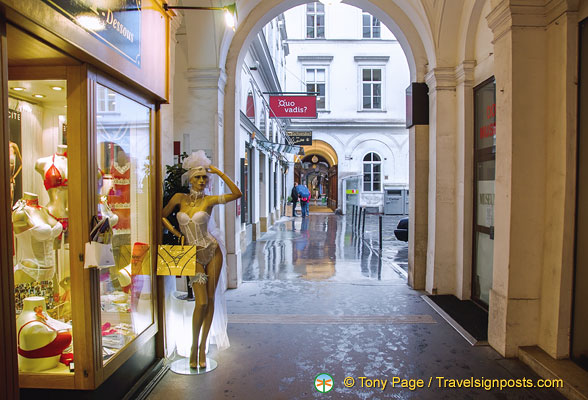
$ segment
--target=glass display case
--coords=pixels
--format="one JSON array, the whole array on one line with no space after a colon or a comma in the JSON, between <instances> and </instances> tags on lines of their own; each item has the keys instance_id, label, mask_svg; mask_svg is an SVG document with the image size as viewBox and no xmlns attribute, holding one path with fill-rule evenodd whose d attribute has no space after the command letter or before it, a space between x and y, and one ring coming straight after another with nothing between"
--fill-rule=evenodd
<instances>
[{"instance_id":1,"label":"glass display case","mask_svg":"<svg viewBox=\"0 0 588 400\"><path fill-rule=\"evenodd\" d=\"M62 67L49 71L32 67L15 73L20 78L9 81L10 163L10 183L13 235L14 290L19 378L21 388L95 389L126 364L138 351L150 350L150 360L155 360L157 324L153 247L156 242L155 178L154 174L153 107L108 77L77 67ZM85 243L89 241L92 222L106 220L112 229L111 243L114 259L114 266L84 268ZM64 79L23 79L27 76L58 76ZM82 85L88 85L87 93L76 91ZM86 118L79 110L93 110Z\"/></svg>"},{"instance_id":2,"label":"glass display case","mask_svg":"<svg viewBox=\"0 0 588 400\"><path fill-rule=\"evenodd\" d=\"M72 304L69 244L68 187L68 169L66 80L22 80L9 82L10 186L12 214L13 240L14 289L19 368L20 372L55 374L73 374Z\"/></svg>"},{"instance_id":3,"label":"glass display case","mask_svg":"<svg viewBox=\"0 0 588 400\"><path fill-rule=\"evenodd\" d=\"M100 270L100 293L102 358L105 363L154 322L152 291L151 253L149 244L151 231L150 222L151 209L150 198L150 109L98 83L96 87L97 169L97 214L99 219L108 218L113 231L112 243L115 265Z\"/></svg>"}]
</instances>

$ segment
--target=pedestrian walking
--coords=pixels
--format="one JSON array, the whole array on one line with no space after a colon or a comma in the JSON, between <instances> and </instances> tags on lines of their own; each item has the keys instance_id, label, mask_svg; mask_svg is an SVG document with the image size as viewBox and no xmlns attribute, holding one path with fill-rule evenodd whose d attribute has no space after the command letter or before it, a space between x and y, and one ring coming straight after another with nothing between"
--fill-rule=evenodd
<instances>
[{"instance_id":1,"label":"pedestrian walking","mask_svg":"<svg viewBox=\"0 0 588 400\"><path fill-rule=\"evenodd\" d=\"M298 183L294 182L294 186L291 192L292 204L292 216L295 217L296 215L296 205L298 201L298 194L297 187Z\"/></svg>"},{"instance_id":2,"label":"pedestrian walking","mask_svg":"<svg viewBox=\"0 0 588 400\"><path fill-rule=\"evenodd\" d=\"M298 194L298 200L300 201L302 217L305 218L309 215L309 210L310 192L309 190L303 182L296 187Z\"/></svg>"}]
</instances>

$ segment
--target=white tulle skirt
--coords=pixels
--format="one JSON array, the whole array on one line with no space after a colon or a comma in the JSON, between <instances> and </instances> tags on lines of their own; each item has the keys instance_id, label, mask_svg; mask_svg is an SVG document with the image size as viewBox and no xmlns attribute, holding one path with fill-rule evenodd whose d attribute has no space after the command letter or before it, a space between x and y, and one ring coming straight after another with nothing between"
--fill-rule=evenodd
<instances>
[{"instance_id":1,"label":"white tulle skirt","mask_svg":"<svg viewBox=\"0 0 588 400\"><path fill-rule=\"evenodd\" d=\"M192 318L195 302L178 299L186 292L177 292L176 287L176 276L165 276L165 283L166 335L166 356L171 357L175 351L182 356L188 357L192 344ZM226 249L221 231L217 228L213 217L209 218L208 232L216 239L223 256L222 267L215 294L213 319L206 346L207 353L210 344L214 344L219 351L228 348L230 345L227 333L227 311L225 293L227 287L226 270Z\"/></svg>"}]
</instances>

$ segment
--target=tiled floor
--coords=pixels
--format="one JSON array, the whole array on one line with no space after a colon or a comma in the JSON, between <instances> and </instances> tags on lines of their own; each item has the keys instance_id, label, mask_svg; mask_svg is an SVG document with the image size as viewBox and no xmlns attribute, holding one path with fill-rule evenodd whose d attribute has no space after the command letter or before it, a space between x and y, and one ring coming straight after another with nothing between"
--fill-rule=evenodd
<instances>
[{"instance_id":1,"label":"tiled floor","mask_svg":"<svg viewBox=\"0 0 588 400\"><path fill-rule=\"evenodd\" d=\"M517 360L504 359L490 347L472 347L421 299L421 292L409 288L400 266L406 263L406 243L395 241L390 233L399 217L387 217L382 262L377 255L377 216L366 216L365 241L353 234L345 217L331 214L313 214L308 218L284 218L256 242L252 243L243 256L244 283L238 288L227 293L231 347L219 353L213 347L209 355L218 361L218 368L208 374L196 376L178 375L170 371L153 391L149 399L304 399L308 398L359 399L407 398L424 399L557 399L564 398L553 390L520 388L491 389L477 388L439 388L440 377L455 379L539 379L530 369ZM327 372L333 379L331 392L321 394L314 386L316 375ZM393 379L422 379L425 387L412 390L391 385ZM369 385L374 382L359 377L388 380L385 390ZM347 376L355 379L355 387L346 387L343 382Z\"/></svg>"}]
</instances>

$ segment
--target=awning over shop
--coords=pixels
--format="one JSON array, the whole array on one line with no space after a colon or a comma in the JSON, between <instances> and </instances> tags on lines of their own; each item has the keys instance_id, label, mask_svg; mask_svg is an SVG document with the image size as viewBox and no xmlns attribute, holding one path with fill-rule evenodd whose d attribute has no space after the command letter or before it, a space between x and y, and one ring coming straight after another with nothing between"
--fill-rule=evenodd
<instances>
[{"instance_id":1,"label":"awning over shop","mask_svg":"<svg viewBox=\"0 0 588 400\"><path fill-rule=\"evenodd\" d=\"M268 149L275 151L282 154L304 154L304 151L301 146L294 145L282 143L277 143L269 141L260 141L260 144Z\"/></svg>"}]
</instances>

